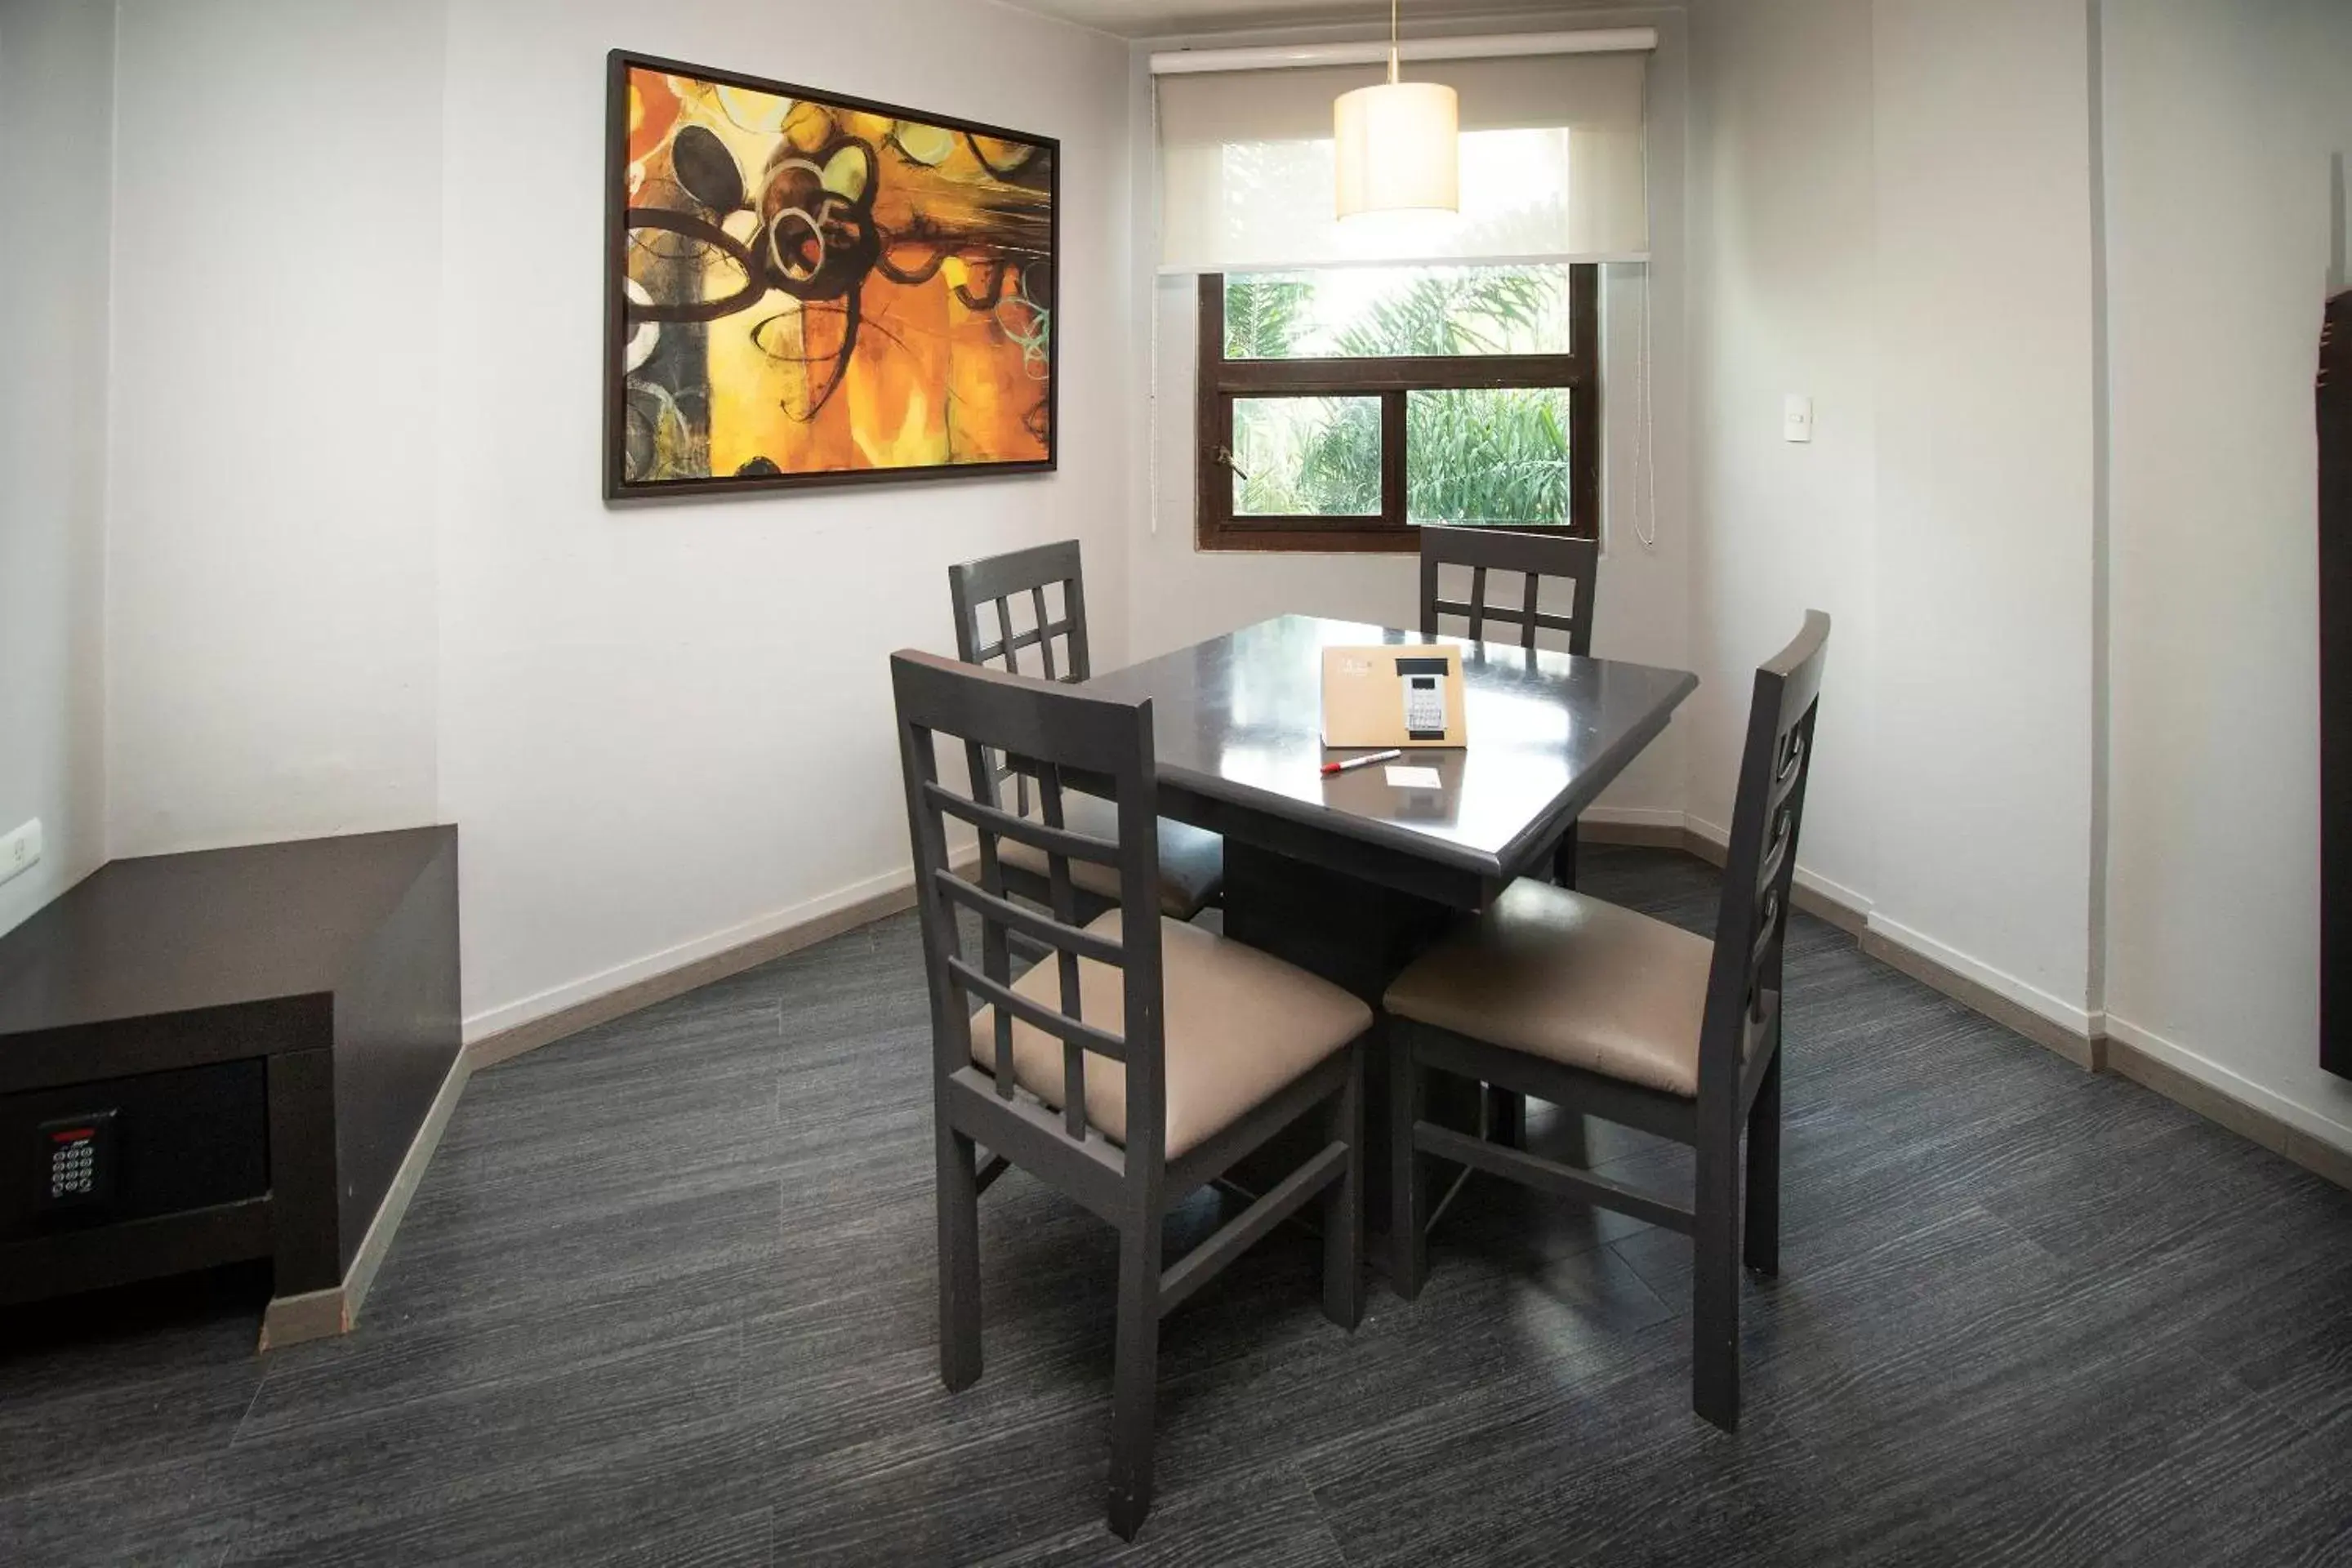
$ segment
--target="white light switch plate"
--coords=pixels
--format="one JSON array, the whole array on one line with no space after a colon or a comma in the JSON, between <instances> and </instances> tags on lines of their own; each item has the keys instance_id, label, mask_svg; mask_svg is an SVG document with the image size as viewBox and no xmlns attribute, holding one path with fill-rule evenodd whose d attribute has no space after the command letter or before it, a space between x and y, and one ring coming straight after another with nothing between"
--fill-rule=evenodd
<instances>
[{"instance_id":1,"label":"white light switch plate","mask_svg":"<svg viewBox=\"0 0 2352 1568\"><path fill-rule=\"evenodd\" d=\"M1809 396L1792 394L1785 395L1783 429L1784 440L1794 443L1809 443L1812 437L1813 417L1812 403Z\"/></svg>"},{"instance_id":2,"label":"white light switch plate","mask_svg":"<svg viewBox=\"0 0 2352 1568\"><path fill-rule=\"evenodd\" d=\"M29 868L40 859L43 852L42 824L36 818L17 828L0 842L0 883L4 883Z\"/></svg>"}]
</instances>

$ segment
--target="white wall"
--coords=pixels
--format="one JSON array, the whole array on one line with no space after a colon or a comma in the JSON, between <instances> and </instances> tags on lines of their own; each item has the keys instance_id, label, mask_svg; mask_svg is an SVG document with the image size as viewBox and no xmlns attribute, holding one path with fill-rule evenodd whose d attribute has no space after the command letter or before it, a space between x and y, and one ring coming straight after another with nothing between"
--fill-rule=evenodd
<instances>
[{"instance_id":1,"label":"white wall","mask_svg":"<svg viewBox=\"0 0 2352 1568\"><path fill-rule=\"evenodd\" d=\"M8 372L0 381L0 832L37 816L45 825L45 860L0 889L0 932L10 929L104 859L105 850L103 522L110 186L113 121L113 18L110 7L71 0L0 0L0 214L6 215L6 243L0 245L0 342L7 344Z\"/></svg>"},{"instance_id":2,"label":"white wall","mask_svg":"<svg viewBox=\"0 0 2352 1568\"><path fill-rule=\"evenodd\" d=\"M2105 86L2111 381L2112 792L2107 1004L2114 1033L2342 1148L2352 1149L2352 1086L2317 1068L2318 906L2317 682L2312 374L2329 255L2328 153L2352 154L2352 7L2333 0L2140 0L2106 8Z\"/></svg>"},{"instance_id":3,"label":"white wall","mask_svg":"<svg viewBox=\"0 0 2352 1568\"><path fill-rule=\"evenodd\" d=\"M1875 883L1873 793L1876 575L1874 163L1870 0L1727 0L1694 10L1691 306L1693 531L1689 655L1702 684L1686 705L1689 815L1701 832L1727 830L1755 667L1796 633L1808 608L1828 611L1833 626L1801 854L1802 875L1852 903L1865 905ZM1809 445L1781 439L1782 400L1790 392L1812 396L1816 428Z\"/></svg>"},{"instance_id":4,"label":"white wall","mask_svg":"<svg viewBox=\"0 0 2352 1568\"><path fill-rule=\"evenodd\" d=\"M1695 535L1690 647L1704 685L1689 709L1693 821L1723 820L1748 668L1812 602L1837 617L1801 873L1842 889L1879 931L2071 1029L2111 1034L2315 1136L2352 1148L2352 1090L2316 1068L2316 680L2311 377L2327 249L2327 153L2352 145L2352 11L2329 0L2160 0L2087 8L2070 0L1702 0L1694 12L1693 289ZM1816 441L1784 447L1776 426L1783 392L1816 398Z\"/></svg>"},{"instance_id":5,"label":"white wall","mask_svg":"<svg viewBox=\"0 0 2352 1568\"><path fill-rule=\"evenodd\" d=\"M461 826L467 1029L476 1037L903 881L908 856L884 656L900 645L951 648L944 571L950 562L1073 534L1086 542L1097 657L1115 663L1124 650L1126 432L1118 403L1129 296L1126 46L1077 27L952 0L881 0L809 26L761 0L688 0L665 6L554 0L128 0L122 5L111 578L116 853L447 820ZM599 486L602 173L606 51L617 45L1015 126L1064 140L1060 474L616 509Z\"/></svg>"},{"instance_id":6,"label":"white wall","mask_svg":"<svg viewBox=\"0 0 2352 1568\"><path fill-rule=\"evenodd\" d=\"M1834 626L1802 859L1807 879L1869 911L1874 928L2075 1029L2088 1027L2092 777L2092 331L2086 20L2081 7L2029 0L1958 6L1941 0L1712 0L1696 12L1701 127L1695 188L1695 461L1699 496L1691 646L1703 684L1692 715L1691 816L1700 825L1727 823L1752 667L1794 632L1805 606L1827 609ZM1780 439L1780 399L1790 392L1814 398L1816 432L1810 446ZM1998 81L1999 113L1986 113L1986 84Z\"/></svg>"},{"instance_id":7,"label":"white wall","mask_svg":"<svg viewBox=\"0 0 2352 1568\"><path fill-rule=\"evenodd\" d=\"M108 571L111 851L131 854L430 822L435 819L435 424L442 39L440 6L358 0L121 0L113 247L115 277Z\"/></svg>"},{"instance_id":8,"label":"white wall","mask_svg":"<svg viewBox=\"0 0 2352 1568\"><path fill-rule=\"evenodd\" d=\"M1876 0L1872 16L1876 295L1877 700L1871 803L1877 816L1872 924L2079 1033L2089 1030L2094 719L2094 325L2087 8L2078 0Z\"/></svg>"},{"instance_id":9,"label":"white wall","mask_svg":"<svg viewBox=\"0 0 2352 1568\"><path fill-rule=\"evenodd\" d=\"M1553 16L1512 14L1509 29L1654 26L1661 35L1649 76L1652 261L1648 268L1610 267L1604 281L1604 557L1593 647L1605 656L1684 668L1691 542L1686 497L1684 142L1686 110L1685 30L1680 8L1570 9ZM1133 651L1144 658L1278 614L1294 611L1402 626L1417 623L1417 567L1411 556L1198 552L1194 544L1196 281L1190 277L1153 279L1136 308L1131 430L1138 456L1131 481ZM1156 170L1148 57L1151 49L1360 37L1360 32L1322 26L1165 38L1135 46L1131 65L1138 279L1150 279L1158 253L1153 211ZM1680 819L1685 724L1677 722L1606 794L1595 816ZM1633 395L1644 289L1651 303L1657 546L1646 548L1634 539L1633 497L1639 405ZM1474 16L1449 18L1423 32L1490 31L1495 24Z\"/></svg>"},{"instance_id":10,"label":"white wall","mask_svg":"<svg viewBox=\"0 0 2352 1568\"><path fill-rule=\"evenodd\" d=\"M651 9L632 0L456 1L449 13L438 313L443 350L441 806L463 832L467 1006L477 1034L898 883L908 859L885 655L908 644L952 651L944 569L952 562L1062 537L1083 540L1097 659L1116 664L1124 647L1128 249L1126 47L1104 37L1004 8L936 0L873 0L814 25L761 0L687 0ZM617 509L598 500L601 170L604 53L616 45L1047 133L1063 140L1059 474Z\"/></svg>"}]
</instances>

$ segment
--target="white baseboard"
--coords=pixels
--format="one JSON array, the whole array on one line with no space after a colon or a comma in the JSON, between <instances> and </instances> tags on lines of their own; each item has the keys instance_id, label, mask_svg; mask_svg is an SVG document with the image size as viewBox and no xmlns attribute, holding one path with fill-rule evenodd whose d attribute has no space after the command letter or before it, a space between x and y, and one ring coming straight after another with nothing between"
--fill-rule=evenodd
<instances>
[{"instance_id":1,"label":"white baseboard","mask_svg":"<svg viewBox=\"0 0 2352 1568\"><path fill-rule=\"evenodd\" d=\"M1799 865L1792 879L1796 886L1865 921L1870 917L1874 903L1868 896ZM1712 847L1718 865L1728 847L1728 829L1685 813L1685 825L1688 832Z\"/></svg>"},{"instance_id":2,"label":"white baseboard","mask_svg":"<svg viewBox=\"0 0 2352 1568\"><path fill-rule=\"evenodd\" d=\"M2347 1188L2352 1188L2352 1127L2263 1089L2218 1063L2126 1020L2072 1004L1874 910L1866 895L1799 867L1798 903L1858 936L1864 951L2087 1068L2116 1070ZM466 1021L467 1052L452 1073L405 1165L421 1173L468 1073L603 1021L912 905L912 868L900 868L473 1016ZM1727 830L1685 811L1598 805L1581 816L1594 840L1674 845L1719 865L1727 851ZM285 1340L336 1332L355 1315L399 1215L390 1202L364 1244L355 1289L346 1288L286 1301Z\"/></svg>"},{"instance_id":3,"label":"white baseboard","mask_svg":"<svg viewBox=\"0 0 2352 1568\"><path fill-rule=\"evenodd\" d=\"M464 1037L468 1047L635 986L639 984L845 911L912 890L913 876L911 867L887 872L786 907L515 1001L486 1009L465 1019Z\"/></svg>"},{"instance_id":4,"label":"white baseboard","mask_svg":"<svg viewBox=\"0 0 2352 1568\"><path fill-rule=\"evenodd\" d=\"M2099 1033L2099 1019L2093 1013L1874 911L1869 918L1868 930L2079 1037L2089 1039Z\"/></svg>"},{"instance_id":5,"label":"white baseboard","mask_svg":"<svg viewBox=\"0 0 2352 1568\"><path fill-rule=\"evenodd\" d=\"M339 1285L302 1295L272 1299L267 1307L257 1351L264 1353L294 1343L346 1333L355 1326L373 1282L389 1252L395 1235L469 1079L471 1067L462 1048L455 1058Z\"/></svg>"},{"instance_id":6,"label":"white baseboard","mask_svg":"<svg viewBox=\"0 0 2352 1568\"><path fill-rule=\"evenodd\" d=\"M347 1323L358 1320L373 1281L390 1250L396 1232L449 1123L472 1072L466 1052L459 1049L354 1255L342 1284Z\"/></svg>"},{"instance_id":7,"label":"white baseboard","mask_svg":"<svg viewBox=\"0 0 2352 1568\"><path fill-rule=\"evenodd\" d=\"M2140 1026L2109 1014L2105 1021L2109 1040L2173 1070L2231 1102L2299 1137L2311 1140L2352 1163L2352 1125L2335 1120L2315 1110L2289 1100L2246 1079L2231 1068ZM2118 1058L2118 1069L2132 1075L2130 1067ZM2290 1146L2278 1151L2300 1158L2297 1151ZM2269 1145L2271 1138L2256 1138Z\"/></svg>"}]
</instances>

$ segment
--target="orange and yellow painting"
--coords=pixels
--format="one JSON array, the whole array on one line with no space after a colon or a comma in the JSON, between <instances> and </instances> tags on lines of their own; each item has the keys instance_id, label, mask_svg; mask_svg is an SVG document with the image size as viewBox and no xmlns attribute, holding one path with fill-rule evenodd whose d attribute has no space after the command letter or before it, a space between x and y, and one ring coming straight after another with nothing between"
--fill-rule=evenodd
<instances>
[{"instance_id":1,"label":"orange and yellow painting","mask_svg":"<svg viewBox=\"0 0 2352 1568\"><path fill-rule=\"evenodd\" d=\"M1051 466L1054 461L1056 142L617 53L613 58L607 491L618 495Z\"/></svg>"}]
</instances>

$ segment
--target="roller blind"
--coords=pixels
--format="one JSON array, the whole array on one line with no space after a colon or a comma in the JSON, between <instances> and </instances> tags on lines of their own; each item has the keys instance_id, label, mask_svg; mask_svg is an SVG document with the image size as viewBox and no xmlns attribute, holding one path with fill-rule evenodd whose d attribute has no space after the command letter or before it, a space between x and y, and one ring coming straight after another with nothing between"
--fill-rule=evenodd
<instances>
[{"instance_id":1,"label":"roller blind","mask_svg":"<svg viewBox=\"0 0 2352 1568\"><path fill-rule=\"evenodd\" d=\"M1456 215L1376 215L1339 221L1334 214L1332 101L1339 93L1385 79L1381 66L1339 66L1165 76L1157 82L1160 173L1160 270L1173 272L1267 270L1353 263L1490 259L1646 260L1648 243L1643 136L1644 53L1618 53L1428 61L1408 65L1407 77L1454 86L1460 103L1461 211Z\"/></svg>"}]
</instances>

